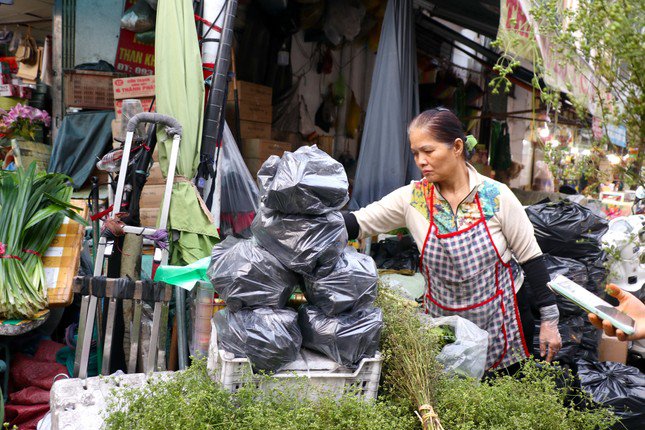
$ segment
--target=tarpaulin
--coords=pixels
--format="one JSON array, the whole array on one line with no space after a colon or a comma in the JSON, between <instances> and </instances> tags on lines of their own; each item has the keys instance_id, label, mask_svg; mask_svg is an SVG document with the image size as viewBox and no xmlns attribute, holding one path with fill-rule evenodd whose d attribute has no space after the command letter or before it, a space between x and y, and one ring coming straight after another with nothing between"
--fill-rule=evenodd
<instances>
[{"instance_id":1,"label":"tarpaulin","mask_svg":"<svg viewBox=\"0 0 645 430\"><path fill-rule=\"evenodd\" d=\"M66 115L59 130L53 147L48 169L48 173L63 173L71 177L75 189L79 188L87 181L97 162L111 147L112 141L111 121L115 119L114 111L91 111L71 114Z\"/></svg>"},{"instance_id":2,"label":"tarpaulin","mask_svg":"<svg viewBox=\"0 0 645 430\"><path fill-rule=\"evenodd\" d=\"M417 79L416 51L414 33L415 29L412 2L401 0L390 0L387 5L376 59L361 145L354 185L353 202L362 207L383 197L413 179L420 179L421 174L415 164L409 146L407 131L408 124L419 111Z\"/></svg>"}]
</instances>

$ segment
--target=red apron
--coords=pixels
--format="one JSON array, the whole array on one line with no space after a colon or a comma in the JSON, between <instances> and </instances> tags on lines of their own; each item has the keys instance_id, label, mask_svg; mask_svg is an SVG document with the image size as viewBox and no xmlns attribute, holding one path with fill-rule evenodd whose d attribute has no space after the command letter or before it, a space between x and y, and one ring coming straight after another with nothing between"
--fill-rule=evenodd
<instances>
[{"instance_id":1,"label":"red apron","mask_svg":"<svg viewBox=\"0 0 645 430\"><path fill-rule=\"evenodd\" d=\"M426 196L430 215L430 225L421 254L420 268L426 279L428 288L424 300L426 312L434 317L453 315L458 315L469 320L489 333L489 341L486 365L488 370L505 368L529 356L525 342L516 301L514 281L510 264L503 262L489 232L478 194L474 195L480 214L480 219L467 228L448 234L439 234L433 215L435 186L431 185L430 196Z\"/></svg>"}]
</instances>

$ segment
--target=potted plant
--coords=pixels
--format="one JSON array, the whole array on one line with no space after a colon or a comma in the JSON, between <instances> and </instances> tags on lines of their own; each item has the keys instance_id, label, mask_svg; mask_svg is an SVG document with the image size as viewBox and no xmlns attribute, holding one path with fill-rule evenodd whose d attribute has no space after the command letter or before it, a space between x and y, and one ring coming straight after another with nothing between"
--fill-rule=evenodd
<instances>
[{"instance_id":1,"label":"potted plant","mask_svg":"<svg viewBox=\"0 0 645 430\"><path fill-rule=\"evenodd\" d=\"M33 107L18 104L7 112L0 109L0 138L12 138L42 143L44 142L44 127L49 127L51 119L47 112Z\"/></svg>"},{"instance_id":2,"label":"potted plant","mask_svg":"<svg viewBox=\"0 0 645 430\"><path fill-rule=\"evenodd\" d=\"M44 144L44 128L50 126L51 118L46 111L31 107L18 104L8 111L0 110L0 152L5 162L1 163L6 169L10 157L14 159L16 166L26 165L35 160L39 170L45 170L47 166L51 152L51 146Z\"/></svg>"}]
</instances>

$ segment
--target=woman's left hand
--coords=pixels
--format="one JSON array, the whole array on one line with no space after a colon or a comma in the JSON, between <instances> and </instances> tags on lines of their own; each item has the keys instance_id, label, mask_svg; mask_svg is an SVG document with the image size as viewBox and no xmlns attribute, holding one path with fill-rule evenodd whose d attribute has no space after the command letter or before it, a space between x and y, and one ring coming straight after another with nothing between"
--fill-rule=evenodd
<instances>
[{"instance_id":1,"label":"woman's left hand","mask_svg":"<svg viewBox=\"0 0 645 430\"><path fill-rule=\"evenodd\" d=\"M540 353L542 358L546 357L546 362L551 362L552 360L560 349L562 345L562 340L558 328L558 319L553 320L543 320L541 323L539 335L540 349Z\"/></svg>"}]
</instances>

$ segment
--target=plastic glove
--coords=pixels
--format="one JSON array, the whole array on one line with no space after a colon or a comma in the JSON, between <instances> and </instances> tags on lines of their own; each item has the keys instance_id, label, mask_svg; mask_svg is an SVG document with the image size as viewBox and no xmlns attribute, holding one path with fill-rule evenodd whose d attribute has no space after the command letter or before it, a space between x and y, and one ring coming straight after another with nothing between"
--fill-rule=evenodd
<instances>
[{"instance_id":1,"label":"plastic glove","mask_svg":"<svg viewBox=\"0 0 645 430\"><path fill-rule=\"evenodd\" d=\"M558 329L559 313L557 305L551 305L540 308L541 319L541 323L539 335L540 349L540 354L543 359L546 355L546 362L551 362L562 346L562 340Z\"/></svg>"}]
</instances>

